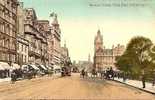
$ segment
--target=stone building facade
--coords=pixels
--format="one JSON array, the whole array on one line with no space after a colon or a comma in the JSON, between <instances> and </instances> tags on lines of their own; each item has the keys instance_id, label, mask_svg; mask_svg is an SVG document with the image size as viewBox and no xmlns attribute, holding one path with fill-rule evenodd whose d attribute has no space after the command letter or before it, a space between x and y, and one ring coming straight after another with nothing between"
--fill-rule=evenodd
<instances>
[{"instance_id":1,"label":"stone building facade","mask_svg":"<svg viewBox=\"0 0 155 100\"><path fill-rule=\"evenodd\" d=\"M98 30L97 35L95 38L94 43L94 52L95 50L94 55L94 67L98 70L104 70L108 68L113 67L113 69L116 69L115 64L115 60L117 56L121 56L123 53L125 49L125 46L123 45L117 44L119 45L115 46L113 45L111 49L106 49L103 43L103 36L101 34L100 30Z\"/></svg>"},{"instance_id":2,"label":"stone building facade","mask_svg":"<svg viewBox=\"0 0 155 100\"><path fill-rule=\"evenodd\" d=\"M57 18L57 14L53 13L52 17L53 19L52 23L51 23L47 20L38 20L37 17L35 10L32 8L28 8L24 9L22 3L18 2L18 0L0 0L0 62L5 62L9 65L13 64L11 63L16 63L20 65L27 64L44 64L42 65L55 64L60 65L62 60L62 59L66 59L67 53L66 48L62 49L60 44L61 42L61 33L59 25Z\"/></svg>"},{"instance_id":3,"label":"stone building facade","mask_svg":"<svg viewBox=\"0 0 155 100\"><path fill-rule=\"evenodd\" d=\"M50 26L50 29L52 37L51 36L52 40L51 42L51 46L50 50L52 47L52 54L50 58L50 62L51 60L53 64L60 65L61 63L61 32L58 21L57 16L57 14L53 13L52 12L51 16L53 19Z\"/></svg>"},{"instance_id":4,"label":"stone building facade","mask_svg":"<svg viewBox=\"0 0 155 100\"><path fill-rule=\"evenodd\" d=\"M24 29L24 15L23 4L21 1L18 5L17 14L17 23L18 21L17 26L17 30L18 28L17 34L17 38L16 36L17 40L17 62L20 66L26 64L28 64L28 54L29 42L26 38L25 40Z\"/></svg>"},{"instance_id":5,"label":"stone building facade","mask_svg":"<svg viewBox=\"0 0 155 100\"><path fill-rule=\"evenodd\" d=\"M93 68L93 63L90 58L91 58L89 53L88 58L88 60L86 61L79 61L78 63L79 69L80 71L84 69L86 70L84 71L91 72Z\"/></svg>"},{"instance_id":6,"label":"stone building facade","mask_svg":"<svg viewBox=\"0 0 155 100\"><path fill-rule=\"evenodd\" d=\"M53 50L54 44L53 39L53 35L51 31L51 27L50 26L48 37L47 35L48 48L48 55L49 61L49 65L53 65L54 64L53 59L53 54L54 48Z\"/></svg>"},{"instance_id":7,"label":"stone building facade","mask_svg":"<svg viewBox=\"0 0 155 100\"><path fill-rule=\"evenodd\" d=\"M11 63L17 63L16 55L17 51L16 47L17 39L16 41L17 31L17 13L18 1L16 0L0 0L0 61L9 63L11 66Z\"/></svg>"},{"instance_id":8,"label":"stone building facade","mask_svg":"<svg viewBox=\"0 0 155 100\"><path fill-rule=\"evenodd\" d=\"M42 54L41 52L42 57L41 55L42 63L45 65L49 65L49 58L48 45L49 45L48 42L48 36L50 32L49 27L49 21L47 20L38 20L38 24L40 25L40 31L43 35L44 42L42 42Z\"/></svg>"},{"instance_id":9,"label":"stone building facade","mask_svg":"<svg viewBox=\"0 0 155 100\"><path fill-rule=\"evenodd\" d=\"M24 33L25 37L29 42L29 48L28 52L29 56L29 63L34 64L41 64L45 65L48 63L47 44L48 46L47 41L47 34L44 30L44 28L42 24L40 24L40 23L37 19L37 17L34 9L32 8L28 8L24 10Z\"/></svg>"},{"instance_id":10,"label":"stone building facade","mask_svg":"<svg viewBox=\"0 0 155 100\"><path fill-rule=\"evenodd\" d=\"M66 46L66 42L62 48L61 46L61 63L64 64L67 62L70 62L69 52L67 47Z\"/></svg>"}]
</instances>

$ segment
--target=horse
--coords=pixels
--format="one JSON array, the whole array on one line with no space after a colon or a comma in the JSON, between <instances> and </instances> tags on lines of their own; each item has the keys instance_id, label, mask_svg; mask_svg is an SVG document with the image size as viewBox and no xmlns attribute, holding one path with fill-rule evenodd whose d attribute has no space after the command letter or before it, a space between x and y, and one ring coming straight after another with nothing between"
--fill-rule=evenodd
<instances>
[{"instance_id":1,"label":"horse","mask_svg":"<svg viewBox=\"0 0 155 100\"><path fill-rule=\"evenodd\" d=\"M86 73L85 74L84 68L81 72L82 77L84 78Z\"/></svg>"},{"instance_id":2,"label":"horse","mask_svg":"<svg viewBox=\"0 0 155 100\"><path fill-rule=\"evenodd\" d=\"M94 70L96 69L93 69L91 75L91 77L97 77L97 71Z\"/></svg>"}]
</instances>

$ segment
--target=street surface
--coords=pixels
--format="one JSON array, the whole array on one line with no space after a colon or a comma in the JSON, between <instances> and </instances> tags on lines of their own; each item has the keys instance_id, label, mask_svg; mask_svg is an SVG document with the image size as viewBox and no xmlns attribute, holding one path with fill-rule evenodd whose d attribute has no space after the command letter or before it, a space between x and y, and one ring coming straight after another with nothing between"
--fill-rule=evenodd
<instances>
[{"instance_id":1,"label":"street surface","mask_svg":"<svg viewBox=\"0 0 155 100\"><path fill-rule=\"evenodd\" d=\"M124 100L128 99L133 100L139 99L137 100L155 100L155 95L150 94L131 87L127 86L123 84L118 83L111 81L107 81L98 79L86 78L88 79L83 79L79 77L79 74L74 74L70 77L65 77L61 78L57 77L58 78L49 77L47 76L30 80L26 80L18 81L18 82L14 84L9 84L11 83L7 82L0 83L0 100L5 100L24 99L93 99L108 99L106 100L113 99L119 99Z\"/></svg>"}]
</instances>

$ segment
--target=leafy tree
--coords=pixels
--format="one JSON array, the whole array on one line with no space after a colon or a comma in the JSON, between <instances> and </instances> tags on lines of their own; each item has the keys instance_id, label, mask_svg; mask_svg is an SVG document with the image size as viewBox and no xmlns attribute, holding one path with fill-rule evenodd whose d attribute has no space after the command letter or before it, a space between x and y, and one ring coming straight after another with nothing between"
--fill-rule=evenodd
<instances>
[{"instance_id":1,"label":"leafy tree","mask_svg":"<svg viewBox=\"0 0 155 100\"><path fill-rule=\"evenodd\" d=\"M136 36L138 37L133 37L129 42L125 51L123 55L116 59L117 63L116 61L116 67L117 65L118 69L123 70L121 71L132 73L133 75L137 75L140 76L138 75L148 74L152 69L152 72L155 68L155 64L153 62L155 59L155 53L153 53L149 50L152 49L150 50L155 50L155 48L151 49L151 48L153 44L151 40L147 38L140 36Z\"/></svg>"}]
</instances>

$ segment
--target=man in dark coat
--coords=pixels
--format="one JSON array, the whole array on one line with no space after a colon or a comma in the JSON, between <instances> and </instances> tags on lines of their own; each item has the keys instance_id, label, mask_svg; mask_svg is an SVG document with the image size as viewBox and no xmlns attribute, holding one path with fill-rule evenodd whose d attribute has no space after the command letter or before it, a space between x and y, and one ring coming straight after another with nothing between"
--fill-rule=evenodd
<instances>
[{"instance_id":1,"label":"man in dark coat","mask_svg":"<svg viewBox=\"0 0 155 100\"><path fill-rule=\"evenodd\" d=\"M14 84L16 80L17 77L15 71L12 71L11 76L11 80L12 84Z\"/></svg>"},{"instance_id":2,"label":"man in dark coat","mask_svg":"<svg viewBox=\"0 0 155 100\"><path fill-rule=\"evenodd\" d=\"M81 73L84 79L85 74L85 70L83 69Z\"/></svg>"}]
</instances>

